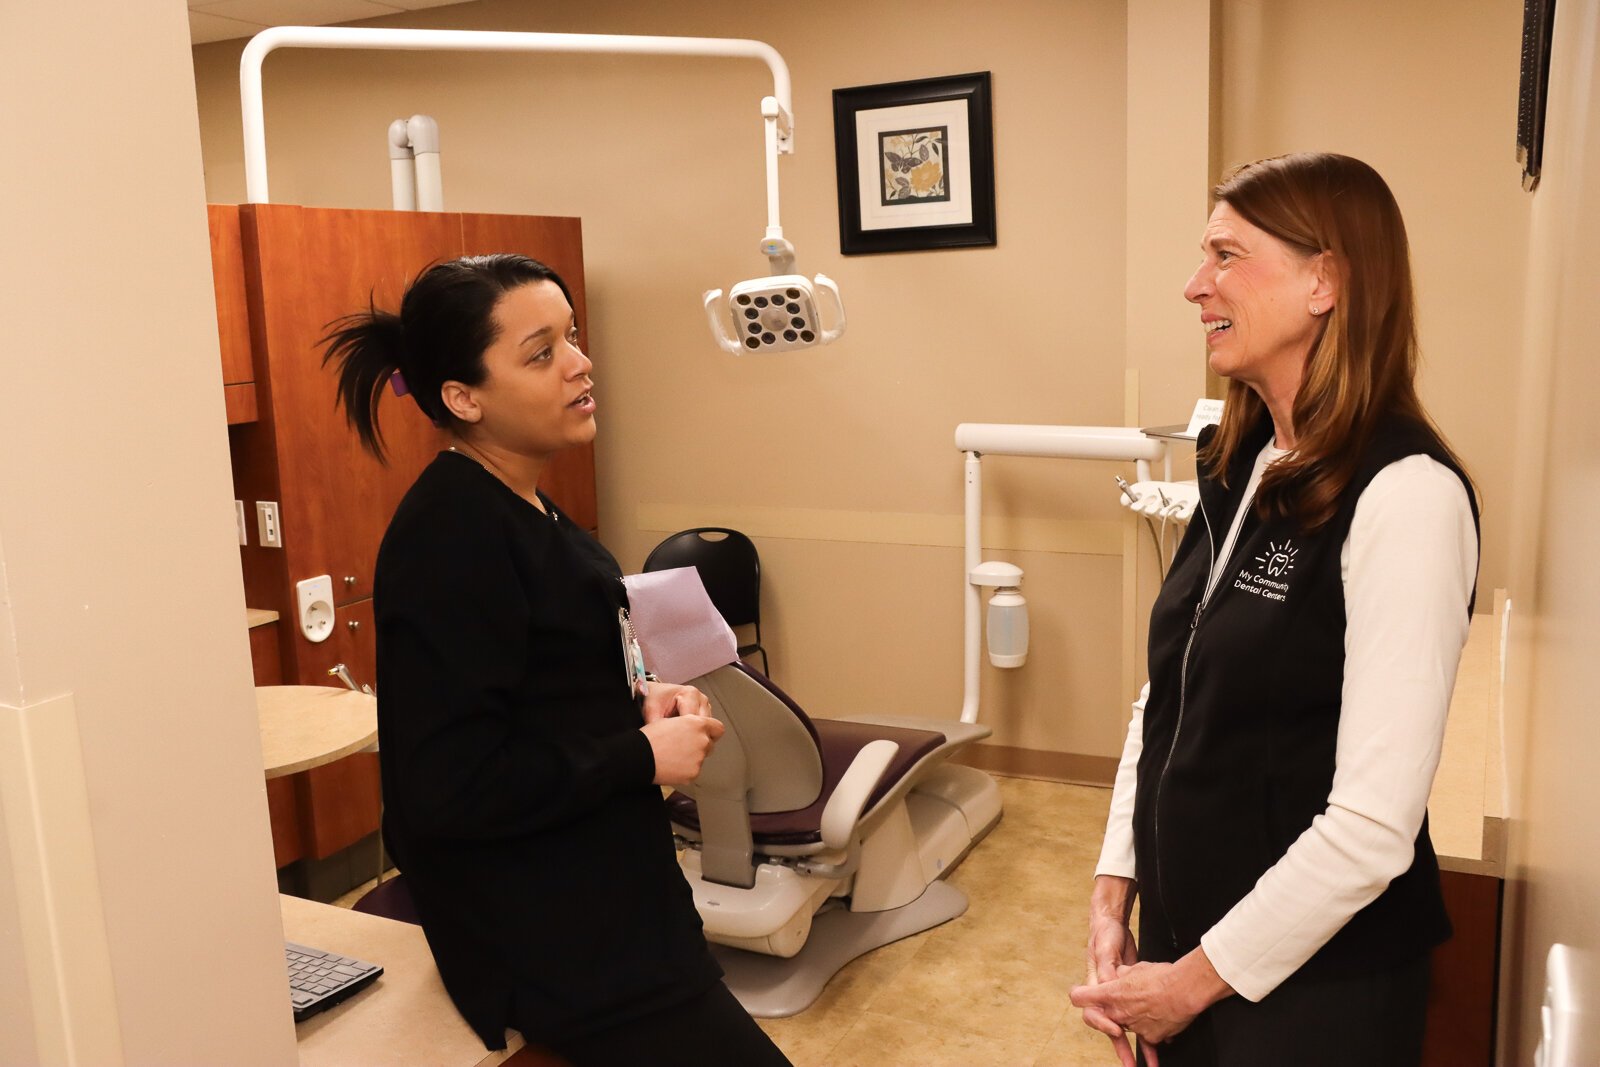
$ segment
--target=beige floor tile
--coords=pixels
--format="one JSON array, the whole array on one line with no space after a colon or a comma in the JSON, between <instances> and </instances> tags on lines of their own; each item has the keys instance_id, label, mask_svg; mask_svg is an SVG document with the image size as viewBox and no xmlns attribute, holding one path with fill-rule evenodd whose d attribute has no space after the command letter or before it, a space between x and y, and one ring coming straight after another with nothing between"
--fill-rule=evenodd
<instances>
[{"instance_id":1,"label":"beige floor tile","mask_svg":"<svg viewBox=\"0 0 1600 1067\"><path fill-rule=\"evenodd\" d=\"M803 1012L790 1018L757 1020L760 1026L798 1067L814 1067L827 1062L828 1055L857 1022L879 992L915 958L926 933L885 946L851 962L830 981L815 1003Z\"/></svg>"},{"instance_id":2,"label":"beige floor tile","mask_svg":"<svg viewBox=\"0 0 1600 1067\"><path fill-rule=\"evenodd\" d=\"M1069 1007L1067 996L1076 975L1050 961L1004 954L1004 947L993 950L974 942L933 938L920 950L911 964L876 995L870 1012L912 1022L935 1019L964 1031L1043 1046Z\"/></svg>"},{"instance_id":3,"label":"beige floor tile","mask_svg":"<svg viewBox=\"0 0 1600 1067\"><path fill-rule=\"evenodd\" d=\"M1026 831L1029 837L1037 839L1078 840L1091 843L1097 853L1109 808L1110 791L1102 788L1077 786L1019 778L997 778L1005 810L1002 824Z\"/></svg>"},{"instance_id":4,"label":"beige floor tile","mask_svg":"<svg viewBox=\"0 0 1600 1067\"><path fill-rule=\"evenodd\" d=\"M1110 791L1028 780L1000 778L1005 818L952 876L950 882L969 895L969 910L961 918L858 960L832 982L814 1007L796 1017L763 1024L799 1067L828 1063L871 1063L872 1041L888 1041L885 1054L910 1058L881 1060L882 1064L1029 1062L1027 1050L1051 1049L1056 1062L1072 1063L1070 1056L1094 1056L1101 1050L1091 1041L1079 1041L1072 1028L1085 1029L1067 1000L1067 992L1081 977L1087 907ZM893 1044L932 1021L937 1020L943 1052Z\"/></svg>"},{"instance_id":5,"label":"beige floor tile","mask_svg":"<svg viewBox=\"0 0 1600 1067\"><path fill-rule=\"evenodd\" d=\"M1073 1008L1064 1018L1034 1062L1033 1067L1120 1067L1120 1061L1106 1036L1090 1029L1083 1024L1077 1011Z\"/></svg>"},{"instance_id":6,"label":"beige floor tile","mask_svg":"<svg viewBox=\"0 0 1600 1067\"><path fill-rule=\"evenodd\" d=\"M1041 1046L1037 1041L999 1038L965 1031L930 1021L939 1016L931 1011L922 1020L908 1020L867 1011L839 1044L827 1062L827 1067L1004 1067L1031 1067Z\"/></svg>"}]
</instances>

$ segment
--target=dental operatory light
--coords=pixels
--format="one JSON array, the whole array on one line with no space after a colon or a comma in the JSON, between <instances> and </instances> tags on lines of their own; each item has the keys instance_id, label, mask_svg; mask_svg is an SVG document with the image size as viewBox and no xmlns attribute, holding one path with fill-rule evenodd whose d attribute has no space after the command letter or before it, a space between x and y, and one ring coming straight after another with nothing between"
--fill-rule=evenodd
<instances>
[{"instance_id":1,"label":"dental operatory light","mask_svg":"<svg viewBox=\"0 0 1600 1067\"><path fill-rule=\"evenodd\" d=\"M714 338L725 352L755 354L785 352L830 343L843 334L846 315L836 283L819 272L812 280L792 272L793 251L790 243L780 238L763 240L762 249L773 261L776 271L789 266L790 271L734 283L726 297L721 289L705 292L703 299ZM823 303L821 295L829 306L829 321L825 324L819 310Z\"/></svg>"},{"instance_id":2,"label":"dental operatory light","mask_svg":"<svg viewBox=\"0 0 1600 1067\"><path fill-rule=\"evenodd\" d=\"M757 354L793 351L830 343L842 335L846 325L844 306L836 283L820 273L809 279L794 270L794 246L784 238L779 220L777 156L787 142L789 116L774 97L765 97L762 103L767 153L768 226L760 250L769 260L771 274L735 283L725 295L722 289L707 290L702 298L714 339L724 351L734 354ZM820 294L829 306L827 323L822 321Z\"/></svg>"},{"instance_id":3,"label":"dental operatory light","mask_svg":"<svg viewBox=\"0 0 1600 1067\"><path fill-rule=\"evenodd\" d=\"M1020 592L1023 571L1017 565L989 560L974 568L969 575L969 581L976 586L996 589L989 601L987 617L987 645L990 662L997 668L1017 668L1025 665L1029 643L1029 628L1026 601Z\"/></svg>"},{"instance_id":4,"label":"dental operatory light","mask_svg":"<svg viewBox=\"0 0 1600 1067\"><path fill-rule=\"evenodd\" d=\"M787 65L771 45L747 39L624 35L335 27L269 27L251 39L240 58L240 74L246 193L248 203L269 203L261 65L266 56L279 47L332 49L423 50L685 56L760 60L772 71L773 93L760 101L764 125L768 223L760 248L770 263L768 275L735 283L726 295L720 288L702 294L715 341L727 352L741 354L798 350L835 341L845 330L845 313L837 286L820 273L809 279L794 270L794 248L784 237L779 220L778 155L794 152L791 82ZM443 210L437 123L422 115L391 123L388 135L394 203L397 210Z\"/></svg>"}]
</instances>

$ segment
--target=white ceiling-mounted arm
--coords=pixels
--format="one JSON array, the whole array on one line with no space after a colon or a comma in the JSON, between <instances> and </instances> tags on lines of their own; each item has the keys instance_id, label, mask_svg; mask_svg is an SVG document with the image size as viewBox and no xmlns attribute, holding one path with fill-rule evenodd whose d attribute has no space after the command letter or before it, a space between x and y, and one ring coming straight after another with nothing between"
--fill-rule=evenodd
<instances>
[{"instance_id":1,"label":"white ceiling-mounted arm","mask_svg":"<svg viewBox=\"0 0 1600 1067\"><path fill-rule=\"evenodd\" d=\"M418 114L408 119L397 119L388 127L388 137L394 210L406 211L444 211L440 155L440 140L438 123L430 116Z\"/></svg>"},{"instance_id":2,"label":"white ceiling-mounted arm","mask_svg":"<svg viewBox=\"0 0 1600 1067\"><path fill-rule=\"evenodd\" d=\"M773 118L774 136L768 139L769 228L776 228L777 155L793 152L791 81L786 63L773 47L756 40L688 37L332 27L274 27L254 36L243 51L240 72L247 203L269 203L261 74L261 64L269 53L280 47L374 50L536 52L697 56L758 59L771 69L777 113Z\"/></svg>"},{"instance_id":3,"label":"white ceiling-mounted arm","mask_svg":"<svg viewBox=\"0 0 1600 1067\"><path fill-rule=\"evenodd\" d=\"M396 119L389 125L387 138L391 168L392 203L395 211L416 211L415 171L413 151L411 147L407 119Z\"/></svg>"},{"instance_id":4,"label":"white ceiling-mounted arm","mask_svg":"<svg viewBox=\"0 0 1600 1067\"><path fill-rule=\"evenodd\" d=\"M444 211L439 128L437 122L430 116L418 114L411 117L406 124L415 161L416 181L416 197L418 209L424 211Z\"/></svg>"}]
</instances>

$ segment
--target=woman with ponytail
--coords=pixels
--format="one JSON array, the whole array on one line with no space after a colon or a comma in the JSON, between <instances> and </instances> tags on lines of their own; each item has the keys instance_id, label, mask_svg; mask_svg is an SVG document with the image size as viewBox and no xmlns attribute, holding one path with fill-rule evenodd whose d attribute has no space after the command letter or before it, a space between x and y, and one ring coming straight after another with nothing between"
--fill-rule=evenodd
<instances>
[{"instance_id":1,"label":"woman with ponytail","mask_svg":"<svg viewBox=\"0 0 1600 1067\"><path fill-rule=\"evenodd\" d=\"M1223 420L1199 436L1200 515L1190 525L1151 613L1148 687L1134 706L1091 900L1087 984L1071 991L1088 1025L1107 1034L1123 1064L1136 1062L1127 1031L1139 1037L1139 1059L1151 1066L1415 1067L1420 1061L1431 949L1451 935L1425 812L1475 592L1478 540L1473 486L1417 399L1415 314L1406 231L1391 191L1372 167L1343 155L1297 154L1248 164L1220 183L1202 241L1203 260L1183 294L1199 308L1212 370L1229 380ZM1135 897L1140 907L1138 947L1128 925Z\"/></svg>"},{"instance_id":2,"label":"woman with ponytail","mask_svg":"<svg viewBox=\"0 0 1600 1067\"><path fill-rule=\"evenodd\" d=\"M504 1048L507 1027L580 1067L615 1064L780 1065L788 1063L728 992L705 943L690 891L680 873L659 786L692 781L722 729L699 690L655 682L635 688L622 661L618 616L627 599L617 561L538 490L540 475L557 451L591 441L596 433L593 381L565 283L549 267L521 255L463 258L431 267L408 288L397 314L372 308L336 323L324 357L338 367L340 404L366 448L384 457L376 400L391 382L451 435L451 444L424 470L398 507L380 548L374 584L384 837L407 882L446 988L488 1049Z\"/></svg>"}]
</instances>

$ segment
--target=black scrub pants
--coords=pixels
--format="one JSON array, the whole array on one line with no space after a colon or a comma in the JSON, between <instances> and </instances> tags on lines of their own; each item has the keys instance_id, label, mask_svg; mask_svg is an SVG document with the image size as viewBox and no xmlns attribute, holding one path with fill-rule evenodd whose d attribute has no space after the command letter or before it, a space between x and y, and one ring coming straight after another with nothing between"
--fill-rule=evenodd
<instances>
[{"instance_id":1,"label":"black scrub pants","mask_svg":"<svg viewBox=\"0 0 1600 1067\"><path fill-rule=\"evenodd\" d=\"M1161 1067L1416 1067L1420 1064L1429 978L1429 955L1389 970L1348 978L1302 979L1294 975L1256 1004L1234 995L1212 1006L1172 1040L1154 1047Z\"/></svg>"},{"instance_id":2,"label":"black scrub pants","mask_svg":"<svg viewBox=\"0 0 1600 1067\"><path fill-rule=\"evenodd\" d=\"M699 998L599 1033L549 1046L574 1067L793 1067L720 980Z\"/></svg>"}]
</instances>

